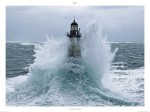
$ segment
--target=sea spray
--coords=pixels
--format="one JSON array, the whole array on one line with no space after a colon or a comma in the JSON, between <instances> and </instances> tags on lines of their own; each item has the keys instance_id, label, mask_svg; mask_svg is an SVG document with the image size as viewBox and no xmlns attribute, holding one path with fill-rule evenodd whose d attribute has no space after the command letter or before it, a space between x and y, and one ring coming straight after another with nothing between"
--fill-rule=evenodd
<instances>
[{"instance_id":1,"label":"sea spray","mask_svg":"<svg viewBox=\"0 0 150 112\"><path fill-rule=\"evenodd\" d=\"M67 39L63 38L55 38L52 36L49 38L47 38L47 42L43 43L45 44L41 46L37 46L36 51L35 49L36 54L33 56L37 57L35 58L35 62L30 66L29 71L29 83L33 83L33 82L37 81L37 83L45 84L44 83L44 82L43 78L48 79L45 77L49 77L45 75L48 75L46 74L50 75L52 71L53 72L54 72L58 71L61 66L64 62L66 58L67 54L67 41L68 43Z\"/></svg>"},{"instance_id":2,"label":"sea spray","mask_svg":"<svg viewBox=\"0 0 150 112\"><path fill-rule=\"evenodd\" d=\"M90 70L92 70L92 77L96 77L95 78L101 87L102 87L102 80L104 77L108 79L109 76L108 75L110 70L111 62L113 61L113 57L114 57L116 50L115 52L111 52L111 47L109 43L108 43L106 38L102 35L102 25L99 20L97 20L92 22L85 28L84 29L83 34L84 34L81 42L82 48L82 56L86 66L87 64Z\"/></svg>"},{"instance_id":3,"label":"sea spray","mask_svg":"<svg viewBox=\"0 0 150 112\"><path fill-rule=\"evenodd\" d=\"M110 65L114 55L111 51L110 46L105 39L101 36L101 27L98 21L87 26L83 31L83 36L81 42L81 57L75 58L71 57L67 57L68 49L67 50L69 41L67 37L65 38L56 38L52 37L47 40L43 45L36 46L35 51L35 61L29 68L29 72L26 79L22 84L15 86L13 92L7 92L6 98L7 100L7 105L25 106L30 105L37 106L35 105L42 106L71 106L75 105L80 106L93 106L91 105L100 106L106 106L123 105L127 106L132 105L136 105L136 103L128 102L123 99L119 98L116 94L114 95L107 91L102 85L101 81L106 75L110 68Z\"/></svg>"},{"instance_id":4,"label":"sea spray","mask_svg":"<svg viewBox=\"0 0 150 112\"><path fill-rule=\"evenodd\" d=\"M55 38L52 36L47 38L47 42L44 43L40 45L35 45L35 61L29 68L29 72L27 75L27 76L26 80L23 80L22 84L21 84L14 86L15 91L12 93L8 93L8 97L7 100L13 96L12 102L18 102L18 104L23 103L27 103L27 104L32 100L38 96L41 95L46 92L50 89L51 85L48 84L52 83L54 84L58 82L56 81L53 82L53 81L57 76L56 77L57 72L61 66L64 62L67 55L68 40L65 38ZM15 96L17 97L14 97Z\"/></svg>"}]
</instances>

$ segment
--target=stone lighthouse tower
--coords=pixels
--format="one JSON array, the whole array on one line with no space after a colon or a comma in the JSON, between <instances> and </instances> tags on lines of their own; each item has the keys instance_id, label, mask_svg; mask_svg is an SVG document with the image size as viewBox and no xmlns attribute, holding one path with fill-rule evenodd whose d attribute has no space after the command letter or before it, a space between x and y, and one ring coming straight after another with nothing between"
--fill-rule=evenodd
<instances>
[{"instance_id":1,"label":"stone lighthouse tower","mask_svg":"<svg viewBox=\"0 0 150 112\"><path fill-rule=\"evenodd\" d=\"M81 34L80 31L80 27L78 30L78 25L74 19L70 26L70 33L67 33L67 37L68 36L70 41L68 49L68 56L71 57L80 57L81 56L80 41Z\"/></svg>"}]
</instances>

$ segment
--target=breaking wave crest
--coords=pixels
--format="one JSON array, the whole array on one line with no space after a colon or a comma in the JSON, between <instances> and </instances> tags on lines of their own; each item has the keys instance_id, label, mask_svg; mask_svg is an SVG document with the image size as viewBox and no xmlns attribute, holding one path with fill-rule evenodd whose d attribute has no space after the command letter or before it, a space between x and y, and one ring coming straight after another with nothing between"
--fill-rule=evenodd
<instances>
[{"instance_id":1,"label":"breaking wave crest","mask_svg":"<svg viewBox=\"0 0 150 112\"><path fill-rule=\"evenodd\" d=\"M104 78L106 81L109 76L110 66L116 51L111 52L111 46L107 43L106 39L103 38L101 34L101 26L99 22L100 21L96 21L87 26L83 31L83 36L81 39L81 51L82 53L80 58L67 57L67 51L69 42L67 38L56 38L52 37L48 38L46 42L42 45L35 45L35 61L29 68L29 73L24 77L18 78L19 82L13 85L11 89L7 89L7 105L24 106L30 105L35 106L71 106L75 105L80 106L126 106L140 105L138 103L130 101L130 100L119 95L115 93L110 90L105 88L105 81L102 81ZM16 78L14 82L18 81Z\"/></svg>"}]
</instances>

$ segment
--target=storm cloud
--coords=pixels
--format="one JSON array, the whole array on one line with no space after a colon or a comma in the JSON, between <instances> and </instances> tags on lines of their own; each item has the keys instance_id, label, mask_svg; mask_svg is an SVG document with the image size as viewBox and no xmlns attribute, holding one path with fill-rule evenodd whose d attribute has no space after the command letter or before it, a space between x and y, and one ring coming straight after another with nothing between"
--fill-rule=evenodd
<instances>
[{"instance_id":1,"label":"storm cloud","mask_svg":"<svg viewBox=\"0 0 150 112\"><path fill-rule=\"evenodd\" d=\"M80 28L82 33L82 28L83 28L90 22L96 19L100 19L102 23L103 27L103 35L107 37L108 41L115 42L143 42L144 40L144 7L142 6L7 6L6 9L6 40L9 41L13 41L34 42L42 42L46 40L45 34L60 37L65 37L65 33L69 31L70 29L70 23L73 21L74 15Z\"/></svg>"}]
</instances>

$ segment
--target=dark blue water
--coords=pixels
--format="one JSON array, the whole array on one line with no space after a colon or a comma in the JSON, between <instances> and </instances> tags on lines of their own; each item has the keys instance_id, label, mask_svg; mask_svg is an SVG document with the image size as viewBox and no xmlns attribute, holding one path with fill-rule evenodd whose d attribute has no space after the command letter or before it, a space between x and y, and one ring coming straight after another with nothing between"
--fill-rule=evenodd
<instances>
[{"instance_id":1,"label":"dark blue water","mask_svg":"<svg viewBox=\"0 0 150 112\"><path fill-rule=\"evenodd\" d=\"M6 46L6 77L13 77L21 75L24 75L28 73L28 66L33 63L35 58L34 55L35 54L34 49L34 44L30 44L12 43L7 43ZM113 61L112 66L119 70L122 70L137 69L141 67L144 67L144 43L111 43L112 51L117 48L118 48L118 50Z\"/></svg>"},{"instance_id":2,"label":"dark blue water","mask_svg":"<svg viewBox=\"0 0 150 112\"><path fill-rule=\"evenodd\" d=\"M126 70L131 69L136 69L140 67L143 67L144 65L144 43L113 43L112 46L112 50L116 48L119 48L114 59L113 64L113 65L117 65L118 67L116 69ZM118 65L122 65L125 67L123 68ZM124 62L122 63L118 64L120 63L118 62Z\"/></svg>"},{"instance_id":3,"label":"dark blue water","mask_svg":"<svg viewBox=\"0 0 150 112\"><path fill-rule=\"evenodd\" d=\"M24 75L28 73L28 71L27 67L34 62L34 58L36 57L32 56L35 54L34 49L34 45L23 45L19 43L7 43L6 46L6 77L13 77L21 75Z\"/></svg>"},{"instance_id":4,"label":"dark blue water","mask_svg":"<svg viewBox=\"0 0 150 112\"><path fill-rule=\"evenodd\" d=\"M143 106L144 104L144 43L111 43L111 50L113 51L117 48L118 50L115 55L113 62L111 64L111 69L109 72L108 79L104 83L107 89L103 87L99 87L96 80L94 71L90 71L90 69L88 69L89 65L82 64L80 63L81 59L71 59L66 63L62 64L64 67L59 67L59 65L54 65L60 62L51 55L46 53L52 53L47 51L52 49L49 47L43 47L40 53L35 52L37 43L6 43L6 85L7 87L6 102L7 105L24 106L30 105L35 106L68 106L72 105L83 106ZM51 42L53 43L47 42L48 45L54 43L54 46L51 46L53 51L54 48L57 49L57 46L55 46L55 41ZM61 54L59 50L55 52L57 52L54 56L60 56ZM29 76L31 78L24 83L20 83L25 81ZM30 73L28 73L30 64L33 66L30 69ZM36 59L34 55L41 58ZM52 56L52 59L46 57L48 56ZM57 67L61 68L58 71ZM58 43L56 40L56 45ZM60 44L58 48L62 45ZM36 64L33 63L36 62Z\"/></svg>"}]
</instances>

